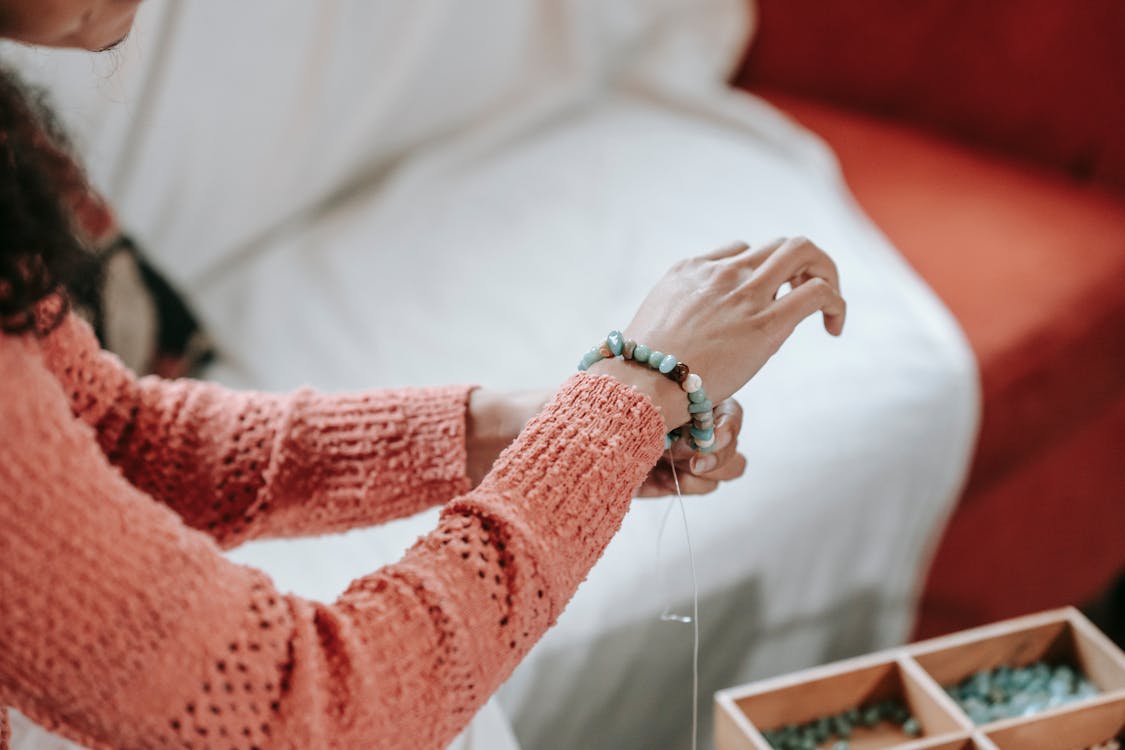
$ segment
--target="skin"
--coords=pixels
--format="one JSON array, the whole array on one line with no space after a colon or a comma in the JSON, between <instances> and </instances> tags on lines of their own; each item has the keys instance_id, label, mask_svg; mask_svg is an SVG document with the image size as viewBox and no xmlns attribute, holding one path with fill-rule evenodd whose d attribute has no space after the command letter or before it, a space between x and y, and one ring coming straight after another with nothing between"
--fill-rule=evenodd
<instances>
[{"instance_id":1,"label":"skin","mask_svg":"<svg viewBox=\"0 0 1125 750\"><path fill-rule=\"evenodd\" d=\"M70 47L96 51L110 48L121 42L130 31L137 10L142 0L0 0L0 36L33 45L57 47Z\"/></svg>"},{"instance_id":2,"label":"skin","mask_svg":"<svg viewBox=\"0 0 1125 750\"><path fill-rule=\"evenodd\" d=\"M623 334L638 341L676 355L701 375L716 407L715 448L711 454L697 456L681 440L654 469L637 493L644 497L666 495L676 491L673 468L683 494L702 494L714 490L720 482L740 477L747 464L736 448L742 422L742 408L730 396L749 380L804 318L820 309L828 332L839 336L845 314L835 267L825 253L804 238L776 240L753 251L742 242L675 265L650 293ZM141 0L0 0L0 37L38 46L68 47L99 51L115 47L130 33ZM545 404L551 392L505 393L479 388L470 395L467 424L468 473L475 487L500 453ZM590 373L611 375L645 393L663 414L668 431L688 422L687 399L675 384L643 367L605 359L590 368ZM789 282L792 292L778 300L778 288Z\"/></svg>"}]
</instances>

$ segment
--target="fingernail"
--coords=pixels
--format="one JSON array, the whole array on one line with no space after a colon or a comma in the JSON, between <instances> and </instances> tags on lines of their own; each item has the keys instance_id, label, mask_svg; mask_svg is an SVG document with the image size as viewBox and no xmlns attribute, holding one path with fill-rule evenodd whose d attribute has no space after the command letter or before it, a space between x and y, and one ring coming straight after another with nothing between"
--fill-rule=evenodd
<instances>
[{"instance_id":1,"label":"fingernail","mask_svg":"<svg viewBox=\"0 0 1125 750\"><path fill-rule=\"evenodd\" d=\"M693 473L698 474L706 473L714 469L717 459L713 456L706 456L702 457L697 457L692 459L692 469Z\"/></svg>"}]
</instances>

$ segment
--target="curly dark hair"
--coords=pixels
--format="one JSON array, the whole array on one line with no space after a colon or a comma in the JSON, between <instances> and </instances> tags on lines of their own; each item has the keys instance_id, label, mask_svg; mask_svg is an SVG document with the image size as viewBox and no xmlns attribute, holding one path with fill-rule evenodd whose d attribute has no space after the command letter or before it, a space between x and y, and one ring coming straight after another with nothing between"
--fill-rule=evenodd
<instances>
[{"instance_id":1,"label":"curly dark hair","mask_svg":"<svg viewBox=\"0 0 1125 750\"><path fill-rule=\"evenodd\" d=\"M78 285L89 270L92 259L78 231L67 198L87 189L87 181L62 130L47 106L44 93L24 85L12 70L0 66L0 332L44 334L54 328L66 312L65 304L51 320L36 320L35 305L53 293Z\"/></svg>"}]
</instances>

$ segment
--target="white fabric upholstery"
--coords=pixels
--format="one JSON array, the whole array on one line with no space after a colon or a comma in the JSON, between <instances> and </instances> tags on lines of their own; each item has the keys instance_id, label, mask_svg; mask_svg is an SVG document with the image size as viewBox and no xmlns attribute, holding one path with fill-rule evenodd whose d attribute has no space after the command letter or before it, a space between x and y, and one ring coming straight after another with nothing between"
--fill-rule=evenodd
<instances>
[{"instance_id":1,"label":"white fabric upholstery","mask_svg":"<svg viewBox=\"0 0 1125 750\"><path fill-rule=\"evenodd\" d=\"M701 589L703 719L713 689L900 641L908 631L917 583L929 548L962 482L977 419L975 366L953 319L854 205L822 144L757 99L727 90L722 80L743 49L750 22L743 0L503 0L455 2L149 0L135 37L104 77L85 55L6 50L52 89L92 163L92 172L165 269L185 288L219 342L221 357L210 375L233 385L280 390L306 383L329 389L466 381L504 387L548 386L562 381L591 342L627 319L651 284L673 260L727 241L804 233L836 257L851 307L845 338L832 340L809 321L743 393L748 475L687 506ZM690 627L658 620L666 605L682 612L691 600L682 528L673 514L658 559L656 539L667 502L637 502L620 533L564 615L500 693L524 748L686 747L690 697ZM281 587L329 600L354 577L394 559L435 521L430 513L378 528L320 540L264 542L237 550L233 558L267 568ZM495 712L478 721L473 748L506 748Z\"/></svg>"}]
</instances>

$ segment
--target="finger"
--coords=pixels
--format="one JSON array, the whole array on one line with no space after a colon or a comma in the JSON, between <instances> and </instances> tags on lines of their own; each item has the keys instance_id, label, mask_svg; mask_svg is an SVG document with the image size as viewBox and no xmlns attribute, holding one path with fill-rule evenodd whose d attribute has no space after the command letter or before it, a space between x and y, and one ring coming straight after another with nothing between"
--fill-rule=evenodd
<instances>
[{"instance_id":1,"label":"finger","mask_svg":"<svg viewBox=\"0 0 1125 750\"><path fill-rule=\"evenodd\" d=\"M794 289L812 279L817 277L809 273L803 272L789 280L790 288ZM837 286L837 291L842 294L842 290Z\"/></svg>"},{"instance_id":2,"label":"finger","mask_svg":"<svg viewBox=\"0 0 1125 750\"><path fill-rule=\"evenodd\" d=\"M842 332L846 315L846 303L840 294L823 278L814 278L795 289L780 299L772 303L770 313L779 329L777 342L786 340L800 322L817 311L821 311L824 317L824 326L831 335L838 336Z\"/></svg>"},{"instance_id":3,"label":"finger","mask_svg":"<svg viewBox=\"0 0 1125 750\"><path fill-rule=\"evenodd\" d=\"M703 474L701 478L719 481L729 481L737 478L743 475L747 466L747 461L744 455L740 453L734 452L729 459L723 462L713 471Z\"/></svg>"},{"instance_id":4,"label":"finger","mask_svg":"<svg viewBox=\"0 0 1125 750\"><path fill-rule=\"evenodd\" d=\"M788 280L790 291L815 277L807 273L803 272ZM775 300L781 295L781 287L773 295L772 299Z\"/></svg>"},{"instance_id":5,"label":"finger","mask_svg":"<svg viewBox=\"0 0 1125 750\"><path fill-rule=\"evenodd\" d=\"M743 420L743 410L741 405L735 398L728 398L718 404L714 410L716 429L729 429L736 437L740 432Z\"/></svg>"},{"instance_id":6,"label":"finger","mask_svg":"<svg viewBox=\"0 0 1125 750\"><path fill-rule=\"evenodd\" d=\"M639 487L635 494L636 498L646 498L663 497L674 493L674 486L670 490L662 478L658 478L655 474L650 474L643 484Z\"/></svg>"},{"instance_id":7,"label":"finger","mask_svg":"<svg viewBox=\"0 0 1125 750\"><path fill-rule=\"evenodd\" d=\"M669 461L675 461L678 470L688 471L688 464L692 458L699 454L690 446L689 435L690 424L680 428L681 436L673 441L671 447L664 452L659 460L658 466L667 466Z\"/></svg>"},{"instance_id":8,"label":"finger","mask_svg":"<svg viewBox=\"0 0 1125 750\"><path fill-rule=\"evenodd\" d=\"M693 474L704 474L714 470L732 457L737 448L737 438L742 422L742 406L734 399L727 399L718 404L713 411L714 419L714 442L710 453L692 455L689 466Z\"/></svg>"},{"instance_id":9,"label":"finger","mask_svg":"<svg viewBox=\"0 0 1125 750\"><path fill-rule=\"evenodd\" d=\"M668 464L664 464L654 468L636 493L637 497L647 498L656 497L662 497L676 494L678 478L680 492L685 495L702 494L713 491L719 482L713 479L694 476L687 471L678 468L674 476Z\"/></svg>"},{"instance_id":10,"label":"finger","mask_svg":"<svg viewBox=\"0 0 1125 750\"><path fill-rule=\"evenodd\" d=\"M747 254L744 260L746 265L752 268L757 268L769 257L790 240L784 237L777 237L753 249L751 253Z\"/></svg>"},{"instance_id":11,"label":"finger","mask_svg":"<svg viewBox=\"0 0 1125 750\"><path fill-rule=\"evenodd\" d=\"M740 241L731 243L709 253L699 256L701 259L715 261L738 255L750 247L745 243Z\"/></svg>"},{"instance_id":12,"label":"finger","mask_svg":"<svg viewBox=\"0 0 1125 750\"><path fill-rule=\"evenodd\" d=\"M730 262L749 269L756 269L769 257L785 244L788 238L778 237L753 248L747 248L740 254L728 256Z\"/></svg>"},{"instance_id":13,"label":"finger","mask_svg":"<svg viewBox=\"0 0 1125 750\"><path fill-rule=\"evenodd\" d=\"M674 441L670 450L671 456L671 460L675 461L678 467L682 464L686 465L696 453L691 447L687 437L682 437ZM681 428L682 434L686 436L688 434L689 426ZM662 460L668 460L668 452L666 452Z\"/></svg>"},{"instance_id":14,"label":"finger","mask_svg":"<svg viewBox=\"0 0 1125 750\"><path fill-rule=\"evenodd\" d=\"M772 254L762 262L755 272L751 282L756 292L764 301L775 298L779 289L783 284L802 279L821 278L828 282L831 287L839 293L839 278L836 266L829 256L813 243L802 237L788 239ZM794 285L794 288L802 286L803 282Z\"/></svg>"},{"instance_id":15,"label":"finger","mask_svg":"<svg viewBox=\"0 0 1125 750\"><path fill-rule=\"evenodd\" d=\"M785 242L785 238L776 238L762 245L754 248L743 242L736 242L704 255L698 256L702 259L713 261L729 260L755 268L767 257Z\"/></svg>"},{"instance_id":16,"label":"finger","mask_svg":"<svg viewBox=\"0 0 1125 750\"><path fill-rule=\"evenodd\" d=\"M735 436L741 430L743 410L740 403L732 397L718 403L712 410L712 417L717 439L720 432L720 428L729 427ZM679 428L681 437L673 442L671 450L671 458L679 464L687 461L698 454L691 446L689 440L692 423L687 423ZM667 451L662 459L666 460L668 456ZM712 450L718 450L718 446Z\"/></svg>"},{"instance_id":17,"label":"finger","mask_svg":"<svg viewBox=\"0 0 1125 750\"><path fill-rule=\"evenodd\" d=\"M695 476L691 474L678 474L680 493L684 495L693 495L706 494L715 490L720 482L713 479ZM675 490L674 481L672 490L673 494Z\"/></svg>"},{"instance_id":18,"label":"finger","mask_svg":"<svg viewBox=\"0 0 1125 750\"><path fill-rule=\"evenodd\" d=\"M736 443L735 436L730 430L725 428L721 430L716 426L715 433L715 442L708 453L695 453L688 463L690 473L697 475L703 475L713 471L732 456L736 449Z\"/></svg>"}]
</instances>

